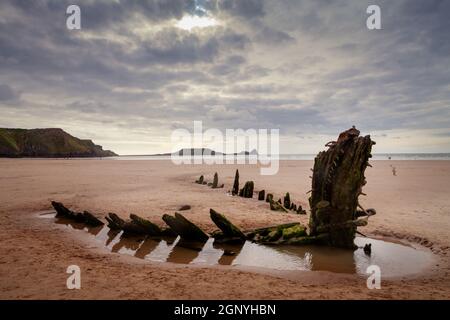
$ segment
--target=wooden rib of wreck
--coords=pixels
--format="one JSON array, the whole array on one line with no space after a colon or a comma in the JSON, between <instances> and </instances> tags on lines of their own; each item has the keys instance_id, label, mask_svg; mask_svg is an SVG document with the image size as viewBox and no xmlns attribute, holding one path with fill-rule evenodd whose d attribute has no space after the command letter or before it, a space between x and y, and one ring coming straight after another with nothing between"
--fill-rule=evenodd
<instances>
[{"instance_id":1,"label":"wooden rib of wreck","mask_svg":"<svg viewBox=\"0 0 450 320\"><path fill-rule=\"evenodd\" d=\"M216 242L221 243L240 243L245 242L246 238L247 238L245 234L236 226L227 219L224 215L219 213L213 209L210 209L210 218L216 225L220 230L213 233L212 236Z\"/></svg>"},{"instance_id":2,"label":"wooden rib of wreck","mask_svg":"<svg viewBox=\"0 0 450 320\"><path fill-rule=\"evenodd\" d=\"M204 184L204 177L205 176L201 175L198 180L195 181L195 183L200 184Z\"/></svg>"},{"instance_id":3,"label":"wooden rib of wreck","mask_svg":"<svg viewBox=\"0 0 450 320\"><path fill-rule=\"evenodd\" d=\"M296 211L297 215L298 214L306 215L307 214L306 209L305 211L299 203L298 208L294 205L295 210L293 211Z\"/></svg>"},{"instance_id":4,"label":"wooden rib of wreck","mask_svg":"<svg viewBox=\"0 0 450 320\"><path fill-rule=\"evenodd\" d=\"M240 190L239 195L240 196L246 198L253 198L254 182L252 181L247 181L242 189Z\"/></svg>"},{"instance_id":5,"label":"wooden rib of wreck","mask_svg":"<svg viewBox=\"0 0 450 320\"><path fill-rule=\"evenodd\" d=\"M217 171L214 175L213 181L211 187L214 189L219 188L223 188L224 186L224 184L219 185L218 176Z\"/></svg>"},{"instance_id":6,"label":"wooden rib of wreck","mask_svg":"<svg viewBox=\"0 0 450 320\"><path fill-rule=\"evenodd\" d=\"M322 243L321 237L312 237L307 234L306 227L301 224L297 222L295 223L290 223L284 224L263 228L256 229L246 233L247 238L252 241L257 243L268 244L290 244L295 245L318 244Z\"/></svg>"},{"instance_id":7,"label":"wooden rib of wreck","mask_svg":"<svg viewBox=\"0 0 450 320\"><path fill-rule=\"evenodd\" d=\"M270 210L283 212L287 213L288 211L280 202L276 202L272 200L270 202Z\"/></svg>"},{"instance_id":8,"label":"wooden rib of wreck","mask_svg":"<svg viewBox=\"0 0 450 320\"><path fill-rule=\"evenodd\" d=\"M218 186L218 175L216 171L213 178L212 188L217 188Z\"/></svg>"},{"instance_id":9,"label":"wooden rib of wreck","mask_svg":"<svg viewBox=\"0 0 450 320\"><path fill-rule=\"evenodd\" d=\"M219 213L213 209L210 209L210 217L220 230L220 231L213 232L212 237L219 243L242 243L246 240L264 244L304 244L319 243L321 239L317 237L311 237L307 235L306 227L297 222L284 224L256 229L248 231L242 231L228 220L224 215Z\"/></svg>"},{"instance_id":10,"label":"wooden rib of wreck","mask_svg":"<svg viewBox=\"0 0 450 320\"><path fill-rule=\"evenodd\" d=\"M114 213L108 213L108 216L105 217L108 223L108 227L112 230L122 230L123 226L125 223L125 221L119 217Z\"/></svg>"},{"instance_id":11,"label":"wooden rib of wreck","mask_svg":"<svg viewBox=\"0 0 450 320\"><path fill-rule=\"evenodd\" d=\"M260 201L264 201L265 199L265 190L261 190L260 192L259 190L258 196L258 200Z\"/></svg>"},{"instance_id":12,"label":"wooden rib of wreck","mask_svg":"<svg viewBox=\"0 0 450 320\"><path fill-rule=\"evenodd\" d=\"M208 240L209 236L202 230L196 225L187 219L182 215L176 212L174 216L166 214L163 215L162 219L170 228L172 230L183 239L195 241L205 242Z\"/></svg>"},{"instance_id":13,"label":"wooden rib of wreck","mask_svg":"<svg viewBox=\"0 0 450 320\"><path fill-rule=\"evenodd\" d=\"M287 192L283 199L283 204L286 209L290 209L291 207L291 203L290 196L289 192Z\"/></svg>"},{"instance_id":14,"label":"wooden rib of wreck","mask_svg":"<svg viewBox=\"0 0 450 320\"><path fill-rule=\"evenodd\" d=\"M130 214L130 220L125 220L121 218L115 213L109 213L105 218L108 222L108 227L113 230L123 230L125 234L134 235L144 235L157 237L166 236L177 236L170 228L162 229L157 225L150 221L134 214Z\"/></svg>"},{"instance_id":15,"label":"wooden rib of wreck","mask_svg":"<svg viewBox=\"0 0 450 320\"><path fill-rule=\"evenodd\" d=\"M355 248L354 240L357 227L367 225L367 219L362 220L357 218L357 210L359 206L358 198L366 181L364 174L371 156L371 149L375 142L371 140L370 136L360 137L360 131L354 127L340 134L336 142L327 143L328 149L319 153L315 158L312 179L312 193L309 199L311 211L309 226L311 236L323 236L327 245L348 248Z\"/></svg>"},{"instance_id":16,"label":"wooden rib of wreck","mask_svg":"<svg viewBox=\"0 0 450 320\"><path fill-rule=\"evenodd\" d=\"M132 223L140 227L142 231L146 233L145 234L151 235L158 236L162 234L162 232L161 228L157 225L146 219L140 217L134 214L130 214L130 218Z\"/></svg>"},{"instance_id":17,"label":"wooden rib of wreck","mask_svg":"<svg viewBox=\"0 0 450 320\"><path fill-rule=\"evenodd\" d=\"M235 175L232 191L232 195L238 195L239 193L239 172L237 168Z\"/></svg>"},{"instance_id":18,"label":"wooden rib of wreck","mask_svg":"<svg viewBox=\"0 0 450 320\"><path fill-rule=\"evenodd\" d=\"M64 206L61 202L52 201L51 203L56 212L56 217L62 217L73 220L77 222L84 223L90 226L96 227L99 226L103 225L104 223L88 211L85 211L81 213L72 211Z\"/></svg>"}]
</instances>

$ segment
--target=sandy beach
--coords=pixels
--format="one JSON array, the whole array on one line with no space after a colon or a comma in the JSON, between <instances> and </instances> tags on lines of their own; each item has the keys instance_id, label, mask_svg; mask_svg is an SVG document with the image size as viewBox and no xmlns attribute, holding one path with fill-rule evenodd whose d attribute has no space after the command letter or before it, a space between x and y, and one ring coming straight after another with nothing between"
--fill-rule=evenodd
<instances>
[{"instance_id":1,"label":"sandy beach","mask_svg":"<svg viewBox=\"0 0 450 320\"><path fill-rule=\"evenodd\" d=\"M88 210L102 219L109 212L114 212L125 218L134 213L163 225L162 213L173 214L180 206L188 204L193 208L182 213L209 233L216 229L209 217L209 208L222 212L243 230L281 223L299 221L306 224L310 216L270 211L267 203L227 195L226 191L231 189L235 170L239 169L242 183L247 180L255 180L255 189L274 193L276 200L288 191L293 199L309 212L308 199L312 161L281 161L278 175L260 176L257 165L175 165L167 160L145 160L141 161L96 159L83 160L41 159L1 159L0 165L0 299L270 299L450 299L450 161L372 161L372 167L366 171L367 183L363 191L368 195L362 199L362 206L376 208L378 214L370 218L369 225L362 230L366 235L418 245L434 254L432 266L420 274L403 278L383 280L381 290L369 290L366 286L366 279L354 274L339 274L325 271L303 272L295 280L229 267L206 267L165 263L155 263L108 251L102 246L91 243L85 235L38 218L36 213L51 209L50 200L60 201L73 210ZM82 268L82 290L68 290L66 286L66 267L72 263ZM226 187L215 190L193 183L202 174L211 182L214 172L218 172L220 181ZM397 176L392 175L392 164L396 169Z\"/></svg>"}]
</instances>

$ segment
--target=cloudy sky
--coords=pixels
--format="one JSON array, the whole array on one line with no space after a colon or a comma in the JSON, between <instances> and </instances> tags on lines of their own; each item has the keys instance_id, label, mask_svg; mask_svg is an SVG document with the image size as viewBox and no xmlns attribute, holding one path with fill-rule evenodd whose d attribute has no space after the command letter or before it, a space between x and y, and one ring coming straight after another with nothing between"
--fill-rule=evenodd
<instances>
[{"instance_id":1,"label":"cloudy sky","mask_svg":"<svg viewBox=\"0 0 450 320\"><path fill-rule=\"evenodd\" d=\"M0 127L60 127L79 138L91 138L98 143L121 154L144 154L170 151L170 133L177 128L193 129L193 120L203 121L204 128L281 129L281 153L316 153L341 131L355 125L365 134L371 134L377 142L374 152L450 152L450 1L446 0L333 0L130 0L126 1L0 0ZM66 8L71 3L81 7L81 30L68 30L66 26ZM372 3L381 7L382 30L368 30L366 9Z\"/></svg>"}]
</instances>

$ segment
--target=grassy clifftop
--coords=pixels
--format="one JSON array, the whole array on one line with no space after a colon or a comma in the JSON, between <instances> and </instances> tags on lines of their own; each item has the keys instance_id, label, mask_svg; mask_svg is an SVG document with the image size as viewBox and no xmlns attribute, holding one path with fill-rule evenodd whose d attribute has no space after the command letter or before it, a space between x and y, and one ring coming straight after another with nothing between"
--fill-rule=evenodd
<instances>
[{"instance_id":1,"label":"grassy clifftop","mask_svg":"<svg viewBox=\"0 0 450 320\"><path fill-rule=\"evenodd\" d=\"M57 128L41 129L16 129L0 128L0 157L100 157L117 156L114 152L107 150L103 150L101 146L95 144L90 140L83 140L72 136L61 129Z\"/></svg>"}]
</instances>

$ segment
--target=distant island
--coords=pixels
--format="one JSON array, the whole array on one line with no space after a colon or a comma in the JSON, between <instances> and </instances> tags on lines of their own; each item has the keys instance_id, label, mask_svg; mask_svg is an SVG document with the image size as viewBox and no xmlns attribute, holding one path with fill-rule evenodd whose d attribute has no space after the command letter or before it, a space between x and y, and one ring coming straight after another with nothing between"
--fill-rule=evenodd
<instances>
[{"instance_id":1,"label":"distant island","mask_svg":"<svg viewBox=\"0 0 450 320\"><path fill-rule=\"evenodd\" d=\"M233 155L235 156L240 155L258 155L258 152L255 150L250 151L252 152L244 151L237 153L228 154L220 152L207 148L183 148L176 152L172 153L171 153L152 154L148 156L165 156L180 155L178 156L189 155L193 156L196 155L203 155L210 156L208 155L216 156L224 155L222 156Z\"/></svg>"},{"instance_id":2,"label":"distant island","mask_svg":"<svg viewBox=\"0 0 450 320\"><path fill-rule=\"evenodd\" d=\"M94 144L92 140L79 139L71 135L59 128L33 129L18 129L0 128L0 157L46 157L50 158L59 157L63 158L72 157L103 157L118 156L114 152L107 150L103 150L102 146Z\"/></svg>"}]
</instances>

